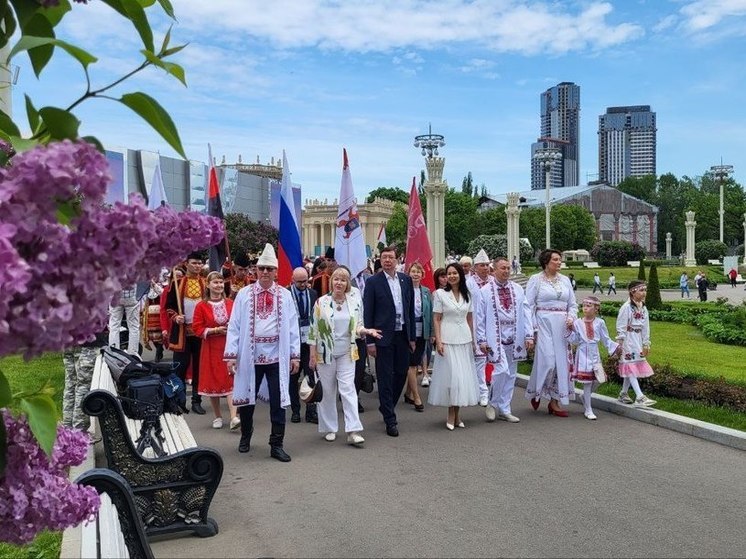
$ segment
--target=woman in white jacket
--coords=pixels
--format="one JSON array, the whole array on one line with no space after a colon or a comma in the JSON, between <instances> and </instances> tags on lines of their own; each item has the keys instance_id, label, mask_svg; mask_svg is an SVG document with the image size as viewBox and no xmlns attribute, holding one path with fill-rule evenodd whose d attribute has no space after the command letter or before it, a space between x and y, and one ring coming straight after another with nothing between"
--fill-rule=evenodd
<instances>
[{"instance_id":1,"label":"woman in white jacket","mask_svg":"<svg viewBox=\"0 0 746 559\"><path fill-rule=\"evenodd\" d=\"M324 393L322 401L317 404L319 432L325 433L325 441L334 442L338 428L337 401L337 391L341 397L348 443L357 446L364 444L364 439L360 433L363 429L358 412L358 399L355 387L355 363L359 357L355 337L365 335L380 338L380 331L364 328L362 306L362 300L351 293L350 273L344 268L337 268L331 275L331 293L322 296L315 302L308 338L310 349L309 365L312 369L318 367L319 380L322 384Z\"/></svg>"}]
</instances>

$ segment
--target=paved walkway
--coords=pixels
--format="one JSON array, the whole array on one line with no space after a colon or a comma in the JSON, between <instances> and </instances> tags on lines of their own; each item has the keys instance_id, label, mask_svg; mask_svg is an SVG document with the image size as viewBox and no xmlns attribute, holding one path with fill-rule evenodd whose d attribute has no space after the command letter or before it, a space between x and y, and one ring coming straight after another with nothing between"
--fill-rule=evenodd
<instances>
[{"instance_id":1,"label":"paved walkway","mask_svg":"<svg viewBox=\"0 0 746 559\"><path fill-rule=\"evenodd\" d=\"M218 449L225 461L225 473L210 510L221 530L214 538L185 537L153 543L155 557L719 557L746 557L746 540L743 536L746 505L746 456L745 452L601 411L597 422L585 421L579 405L571 405L569 419L548 416L545 405L534 413L518 388L512 410L523 419L520 424L485 423L482 407L466 408L462 413L467 429L445 430L445 409L427 406L425 413L416 413L410 405L397 406L401 437L386 437L374 393L363 395L366 448L350 448L340 436L334 444L324 441L313 424L288 424L286 446L294 461L285 465L269 458L269 409L263 404L257 410L252 451L247 455L237 453L238 434L211 429L211 416L187 416L198 443Z\"/></svg>"},{"instance_id":2,"label":"paved walkway","mask_svg":"<svg viewBox=\"0 0 746 559\"><path fill-rule=\"evenodd\" d=\"M718 285L717 289L708 291L708 302L713 302L720 297L727 298L729 303L735 305L739 305L746 301L746 291L743 284L733 288L728 284L723 283ZM617 286L617 294L606 295L607 288L604 289L603 295L596 294L602 301L607 300L615 300L622 301L627 299L628 295L626 289L621 286ZM661 290L661 296L663 301L686 301L686 298L682 299L680 289L674 290ZM592 288L578 288L576 292L576 297L580 298L583 296L591 294ZM699 301L696 289L690 289L691 301L695 302Z\"/></svg>"}]
</instances>

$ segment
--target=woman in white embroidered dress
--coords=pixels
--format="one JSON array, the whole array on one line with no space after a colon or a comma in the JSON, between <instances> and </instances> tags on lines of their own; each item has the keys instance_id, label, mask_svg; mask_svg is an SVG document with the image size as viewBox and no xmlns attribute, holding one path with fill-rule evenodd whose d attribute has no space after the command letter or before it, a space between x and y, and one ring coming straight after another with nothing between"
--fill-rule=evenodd
<instances>
[{"instance_id":1,"label":"woman in white embroidered dress","mask_svg":"<svg viewBox=\"0 0 746 559\"><path fill-rule=\"evenodd\" d=\"M462 428L466 425L459 418L460 407L477 405L479 398L479 388L474 365L475 338L472 316L472 303L470 299L463 269L459 263L450 263L446 269L448 283L445 289L438 289L433 296L433 320L436 350L432 379L429 390L428 401L431 405L448 406L446 428L453 431L455 426Z\"/></svg>"},{"instance_id":2,"label":"woman in white embroidered dress","mask_svg":"<svg viewBox=\"0 0 746 559\"><path fill-rule=\"evenodd\" d=\"M312 369L318 367L319 378L323 388L323 399L317 405L319 432L326 432L324 439L330 442L335 441L338 428L337 395L338 391L342 403L347 441L351 445L359 446L365 442L361 434L363 427L359 417L357 393L355 387L355 363L359 357L355 337L368 335L380 339L380 331L364 328L361 298L352 295L349 272L344 266L334 270L331 276L331 293L321 296L314 305L312 321L308 336L310 351L309 365Z\"/></svg>"},{"instance_id":3,"label":"woman in white embroidered dress","mask_svg":"<svg viewBox=\"0 0 746 559\"><path fill-rule=\"evenodd\" d=\"M527 285L526 296L534 317L535 337L535 353L531 375L524 396L530 400L534 410L538 409L541 398L549 399L548 412L559 417L568 417L568 412L559 405L567 405L575 396L570 380L570 366L571 356L566 338L567 329L577 316L578 308L570 280L559 272L561 265L561 253L553 249L544 249L538 258L543 271L530 277Z\"/></svg>"}]
</instances>

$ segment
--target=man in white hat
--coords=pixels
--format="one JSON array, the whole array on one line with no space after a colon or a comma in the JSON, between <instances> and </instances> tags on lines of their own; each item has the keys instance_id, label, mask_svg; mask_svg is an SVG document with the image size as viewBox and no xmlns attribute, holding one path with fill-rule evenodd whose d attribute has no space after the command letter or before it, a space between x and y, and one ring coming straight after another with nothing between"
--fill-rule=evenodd
<instances>
[{"instance_id":1,"label":"man in white hat","mask_svg":"<svg viewBox=\"0 0 746 559\"><path fill-rule=\"evenodd\" d=\"M518 362L527 359L527 351L534 347L533 322L530 308L523 289L520 285L510 280L511 264L505 257L498 257L495 262L495 281L487 284L481 290L481 306L475 314L474 326L478 344L494 367L491 386L491 398L486 410L487 421L493 421L498 417L502 420L512 423L518 423L520 419L511 413L511 404L517 371Z\"/></svg>"},{"instance_id":2,"label":"man in white hat","mask_svg":"<svg viewBox=\"0 0 746 559\"><path fill-rule=\"evenodd\" d=\"M298 372L300 365L300 343L298 315L292 296L288 290L280 287L275 283L278 263L273 246L267 243L257 262L257 282L240 290L236 298L229 323L224 357L231 373L235 375L233 398L234 405L238 407L241 421L241 437L238 449L241 453L249 452L253 426L253 418L257 393L264 379L268 387L271 419L270 455L279 461L288 462L292 459L283 448L286 417L285 409L290 405L289 385L290 375Z\"/></svg>"},{"instance_id":3,"label":"man in white hat","mask_svg":"<svg viewBox=\"0 0 746 559\"><path fill-rule=\"evenodd\" d=\"M460 260L466 276L466 282L472 304L472 309L478 309L481 299L480 287L490 282L489 269L489 259L484 249L480 249L473 261L470 256L463 256ZM486 371L487 355L480 350L478 346L474 348L475 373L479 387L479 405L483 407L487 406L489 398L489 388L486 382ZM476 312L472 313L475 317Z\"/></svg>"}]
</instances>

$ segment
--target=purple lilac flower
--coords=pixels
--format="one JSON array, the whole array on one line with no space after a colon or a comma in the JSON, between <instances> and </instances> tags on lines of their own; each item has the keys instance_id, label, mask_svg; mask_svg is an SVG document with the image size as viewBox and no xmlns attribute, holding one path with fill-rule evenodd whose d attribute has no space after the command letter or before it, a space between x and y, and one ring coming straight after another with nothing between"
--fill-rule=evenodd
<instances>
[{"instance_id":1,"label":"purple lilac flower","mask_svg":"<svg viewBox=\"0 0 746 559\"><path fill-rule=\"evenodd\" d=\"M61 530L92 519L100 508L100 497L94 488L71 483L67 476L67 467L82 464L90 443L88 435L81 431L59 426L51 460L39 447L24 417L14 419L6 409L1 410L7 434L7 464L4 476L0 481L0 540L15 544L29 543L41 530Z\"/></svg>"},{"instance_id":2,"label":"purple lilac flower","mask_svg":"<svg viewBox=\"0 0 746 559\"><path fill-rule=\"evenodd\" d=\"M190 252L216 244L225 234L221 220L194 212L177 212L165 206L151 213L140 196L132 195L128 204L104 205L104 196L110 179L106 158L87 143L66 141L31 149L14 157L12 166L0 169L0 260L3 264L0 277L0 356L22 352L28 358L46 351L57 351L92 339L106 325L109 302L123 287L159 274L161 267L171 267ZM77 213L68 225L60 223L56 214L61 203L77 207Z\"/></svg>"}]
</instances>

